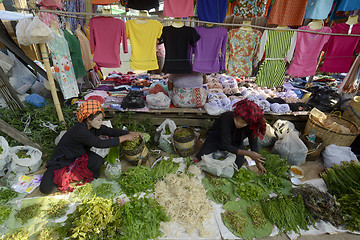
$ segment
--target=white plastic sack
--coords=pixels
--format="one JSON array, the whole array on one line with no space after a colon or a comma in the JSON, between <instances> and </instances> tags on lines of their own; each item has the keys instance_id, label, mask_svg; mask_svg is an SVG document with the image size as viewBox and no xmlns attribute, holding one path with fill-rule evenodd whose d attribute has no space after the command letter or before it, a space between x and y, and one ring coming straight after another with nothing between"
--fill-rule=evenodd
<instances>
[{"instance_id":1,"label":"white plastic sack","mask_svg":"<svg viewBox=\"0 0 360 240\"><path fill-rule=\"evenodd\" d=\"M204 155L200 158L202 159L198 164L198 165L202 170L210 173L213 175L221 177L230 178L233 176L234 172L234 168L236 168L235 159L236 161L236 155L231 153L228 153L227 157L223 160L218 160L213 158L213 154L212 153L207 155Z\"/></svg>"},{"instance_id":2,"label":"white plastic sack","mask_svg":"<svg viewBox=\"0 0 360 240\"><path fill-rule=\"evenodd\" d=\"M116 181L120 179L122 171L120 159L116 159L115 163L107 163L104 173L107 178L111 180Z\"/></svg>"},{"instance_id":3,"label":"white plastic sack","mask_svg":"<svg viewBox=\"0 0 360 240\"><path fill-rule=\"evenodd\" d=\"M20 173L27 175L26 174L32 173L38 170L40 167L42 163L42 153L40 150L30 146L17 146L12 148L11 147L10 153L11 151L11 161L9 169L8 167L9 172ZM27 151L28 158L20 158L15 154L20 151L21 150Z\"/></svg>"},{"instance_id":4,"label":"white plastic sack","mask_svg":"<svg viewBox=\"0 0 360 240\"><path fill-rule=\"evenodd\" d=\"M217 106L212 105L208 103L205 103L204 106L205 109L208 114L213 116L217 116L227 111L229 111L225 109Z\"/></svg>"},{"instance_id":5,"label":"white plastic sack","mask_svg":"<svg viewBox=\"0 0 360 240\"><path fill-rule=\"evenodd\" d=\"M272 126L268 124L266 124L266 133L263 139L258 139L258 144L260 147L267 146L273 146L277 139L274 128Z\"/></svg>"},{"instance_id":6,"label":"white plastic sack","mask_svg":"<svg viewBox=\"0 0 360 240\"><path fill-rule=\"evenodd\" d=\"M150 108L157 109L164 109L169 108L171 101L171 99L162 92L159 92L155 94L148 94L146 97L146 101L149 105Z\"/></svg>"},{"instance_id":7,"label":"white plastic sack","mask_svg":"<svg viewBox=\"0 0 360 240\"><path fill-rule=\"evenodd\" d=\"M34 17L33 21L31 22L26 30L26 35L28 38L31 44L47 43L48 42L52 41L54 38L52 31L48 26L39 19L39 17Z\"/></svg>"},{"instance_id":8,"label":"white plastic sack","mask_svg":"<svg viewBox=\"0 0 360 240\"><path fill-rule=\"evenodd\" d=\"M284 137L276 141L274 145L273 150L279 154L280 155L287 158L288 163L291 165L296 165L298 166L305 163L306 158L308 151L308 149L304 143L299 137L295 131L291 130L290 131L287 135L286 133Z\"/></svg>"},{"instance_id":9,"label":"white plastic sack","mask_svg":"<svg viewBox=\"0 0 360 240\"><path fill-rule=\"evenodd\" d=\"M173 145L172 142L172 138L173 134L177 127L174 121L170 119L166 119L156 130L159 134L159 141L158 145L160 149L168 153L173 153L174 151ZM168 125L170 132L170 134L166 134L166 128Z\"/></svg>"},{"instance_id":10,"label":"white plastic sack","mask_svg":"<svg viewBox=\"0 0 360 240\"><path fill-rule=\"evenodd\" d=\"M10 154L10 148L7 141L4 137L0 136L0 145L2 149L2 150L0 154L0 175L1 177L4 176L5 173L4 172L10 160L9 156Z\"/></svg>"},{"instance_id":11,"label":"white plastic sack","mask_svg":"<svg viewBox=\"0 0 360 240\"><path fill-rule=\"evenodd\" d=\"M110 150L110 148L100 148L92 147L90 150L97 154L103 158L104 158L109 154ZM104 120L102 124L110 128L112 128L112 125L110 120L106 120L105 122Z\"/></svg>"},{"instance_id":12,"label":"white plastic sack","mask_svg":"<svg viewBox=\"0 0 360 240\"><path fill-rule=\"evenodd\" d=\"M294 124L292 122L285 120L278 120L274 123L273 127L278 138L283 138L286 134L290 132L290 130L294 130L296 131Z\"/></svg>"},{"instance_id":13,"label":"white plastic sack","mask_svg":"<svg viewBox=\"0 0 360 240\"><path fill-rule=\"evenodd\" d=\"M324 166L328 168L332 167L333 164L340 165L341 161L349 162L352 160L357 160L357 159L356 155L352 152L350 147L338 146L334 144L329 144L322 153L322 155L324 162Z\"/></svg>"},{"instance_id":14,"label":"white plastic sack","mask_svg":"<svg viewBox=\"0 0 360 240\"><path fill-rule=\"evenodd\" d=\"M23 19L18 22L16 26L16 35L18 43L22 44L23 45L30 45L31 43L26 34L26 31L29 26L30 25L32 21L28 19Z\"/></svg>"}]
</instances>

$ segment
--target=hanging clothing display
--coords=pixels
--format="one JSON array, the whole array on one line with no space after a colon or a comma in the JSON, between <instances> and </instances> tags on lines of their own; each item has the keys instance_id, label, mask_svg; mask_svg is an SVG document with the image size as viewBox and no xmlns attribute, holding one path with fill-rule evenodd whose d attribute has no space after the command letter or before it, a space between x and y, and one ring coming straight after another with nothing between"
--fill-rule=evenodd
<instances>
[{"instance_id":1,"label":"hanging clothing display","mask_svg":"<svg viewBox=\"0 0 360 240\"><path fill-rule=\"evenodd\" d=\"M234 7L233 14L244 18L248 18L261 17L265 16L267 2L268 0L238 0L234 1Z\"/></svg>"},{"instance_id":2,"label":"hanging clothing display","mask_svg":"<svg viewBox=\"0 0 360 240\"><path fill-rule=\"evenodd\" d=\"M266 30L263 34L261 41L260 51L259 55L258 60L261 60L265 49L265 59L262 63L257 74L256 79L256 83L261 87L275 87L282 86L284 81L285 71L285 60L289 61L291 60L296 42L296 32L290 31L284 31Z\"/></svg>"},{"instance_id":3,"label":"hanging clothing display","mask_svg":"<svg viewBox=\"0 0 360 240\"><path fill-rule=\"evenodd\" d=\"M137 23L137 20L128 20L125 25L127 37L130 41L131 47L131 53L130 68L137 70L154 70L159 68L156 53L156 49L157 39L161 37L163 26L159 21L153 20L149 20L144 23Z\"/></svg>"},{"instance_id":4,"label":"hanging clothing display","mask_svg":"<svg viewBox=\"0 0 360 240\"><path fill-rule=\"evenodd\" d=\"M184 17L194 16L194 1L192 0L185 0L181 1L177 0L164 0L164 4L163 15L169 17L181 18Z\"/></svg>"},{"instance_id":5,"label":"hanging clothing display","mask_svg":"<svg viewBox=\"0 0 360 240\"><path fill-rule=\"evenodd\" d=\"M128 53L127 39L125 25L124 21L120 19L115 18L111 17L94 17L90 19L90 45L92 50L94 51L93 60L98 66L102 67L113 68L117 68L121 66L120 55L120 44L122 43L124 53Z\"/></svg>"},{"instance_id":6,"label":"hanging clothing display","mask_svg":"<svg viewBox=\"0 0 360 240\"><path fill-rule=\"evenodd\" d=\"M93 69L93 60L90 47L90 43L88 39L85 35L80 29L76 29L75 34L79 40L80 41L81 55L84 66L86 71Z\"/></svg>"},{"instance_id":7,"label":"hanging clothing display","mask_svg":"<svg viewBox=\"0 0 360 240\"><path fill-rule=\"evenodd\" d=\"M119 1L117 0L91 0L91 4L98 5L106 5L111 4Z\"/></svg>"},{"instance_id":8,"label":"hanging clothing display","mask_svg":"<svg viewBox=\"0 0 360 240\"><path fill-rule=\"evenodd\" d=\"M210 28L198 26L194 28L200 36L200 40L196 43L193 49L194 55L194 61L192 67L193 71L204 73L213 73L218 72L221 70L225 70L226 43L227 41L227 30L222 27L214 27ZM221 55L219 60L219 52ZM192 53L189 57L191 58Z\"/></svg>"},{"instance_id":9,"label":"hanging clothing display","mask_svg":"<svg viewBox=\"0 0 360 240\"><path fill-rule=\"evenodd\" d=\"M258 54L260 47L260 42L262 34L260 31L254 29L250 30L238 28L230 30L228 34L227 49L227 55L228 59L227 64L227 74L234 76L251 76L253 67L253 60Z\"/></svg>"},{"instance_id":10,"label":"hanging clothing display","mask_svg":"<svg viewBox=\"0 0 360 240\"><path fill-rule=\"evenodd\" d=\"M85 12L85 0L74 0L70 1L63 1L65 11L70 12ZM75 18L69 17L71 18L66 18L66 21L70 23L71 27L71 28L74 32L77 27L77 24L79 24L84 27L85 19L79 18Z\"/></svg>"},{"instance_id":11,"label":"hanging clothing display","mask_svg":"<svg viewBox=\"0 0 360 240\"><path fill-rule=\"evenodd\" d=\"M359 44L360 37L342 36L331 36L327 44L325 45L323 50L326 54L325 59L320 71L326 72L339 73L348 72L354 59L354 51L358 53L360 49L356 50L356 46ZM360 35L360 24L350 25L343 23L338 24L333 24L332 29L331 27L333 33L351 34L355 34Z\"/></svg>"},{"instance_id":12,"label":"hanging clothing display","mask_svg":"<svg viewBox=\"0 0 360 240\"><path fill-rule=\"evenodd\" d=\"M78 38L67 30L66 29L62 32L64 32L64 36L68 44L69 49L76 79L86 76L86 71L83 62L81 54L81 51L80 42Z\"/></svg>"},{"instance_id":13,"label":"hanging clothing display","mask_svg":"<svg viewBox=\"0 0 360 240\"><path fill-rule=\"evenodd\" d=\"M227 10L228 0L198 0L197 3L197 9L198 17L200 21L205 21L212 22L221 23L225 20Z\"/></svg>"},{"instance_id":14,"label":"hanging clothing display","mask_svg":"<svg viewBox=\"0 0 360 240\"><path fill-rule=\"evenodd\" d=\"M326 19L328 16L330 12L333 5L334 0L308 0L308 2L307 4L304 18L311 19Z\"/></svg>"},{"instance_id":15,"label":"hanging clothing display","mask_svg":"<svg viewBox=\"0 0 360 240\"><path fill-rule=\"evenodd\" d=\"M356 1L352 0L341 0L338 6L337 11L347 11L356 10L360 9L360 1L354 0Z\"/></svg>"},{"instance_id":16,"label":"hanging clothing display","mask_svg":"<svg viewBox=\"0 0 360 240\"><path fill-rule=\"evenodd\" d=\"M138 10L149 10L153 8L158 8L159 6L159 0L128 0L127 7L130 8Z\"/></svg>"},{"instance_id":17,"label":"hanging clothing display","mask_svg":"<svg viewBox=\"0 0 360 240\"><path fill-rule=\"evenodd\" d=\"M322 49L326 42L328 42L330 35L316 34L305 32L297 32L297 38L295 50L294 57L288 70L288 74L294 76L298 77L302 77L311 76L316 74L316 69L317 65L318 57ZM322 29L314 30L311 29L310 26L304 26L299 28L299 30L304 30L316 32L326 33L330 33L332 32L331 28L327 27L323 27Z\"/></svg>"},{"instance_id":18,"label":"hanging clothing display","mask_svg":"<svg viewBox=\"0 0 360 240\"><path fill-rule=\"evenodd\" d=\"M59 29L61 35L56 34L58 33L53 32L54 37L53 41L47 43L48 48L50 49L55 72L54 73L57 80L60 86L61 91L65 99L69 99L74 97L78 97L79 91L77 83L75 76L70 54L69 51L68 44L61 29Z\"/></svg>"},{"instance_id":19,"label":"hanging clothing display","mask_svg":"<svg viewBox=\"0 0 360 240\"><path fill-rule=\"evenodd\" d=\"M194 46L196 42L200 39L200 36L194 28L190 27L184 26L180 28L176 28L172 26L167 26L163 28L163 32L161 38L163 39L166 51L165 56L165 61L163 71L165 73L192 73L192 67L189 58L190 45Z\"/></svg>"},{"instance_id":20,"label":"hanging clothing display","mask_svg":"<svg viewBox=\"0 0 360 240\"><path fill-rule=\"evenodd\" d=\"M294 0L290 1L286 0L276 0L273 5L270 12L268 19L267 24L272 24L292 26L301 26L303 22L306 7L307 3L308 0Z\"/></svg>"}]
</instances>

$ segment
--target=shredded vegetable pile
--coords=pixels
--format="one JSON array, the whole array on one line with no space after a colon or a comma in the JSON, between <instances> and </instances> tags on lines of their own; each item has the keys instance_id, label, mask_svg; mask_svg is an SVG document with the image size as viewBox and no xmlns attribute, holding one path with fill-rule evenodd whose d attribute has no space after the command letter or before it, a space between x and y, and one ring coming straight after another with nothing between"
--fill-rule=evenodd
<instances>
[{"instance_id":1,"label":"shredded vegetable pile","mask_svg":"<svg viewBox=\"0 0 360 240\"><path fill-rule=\"evenodd\" d=\"M181 224L186 230L187 234L192 234L195 228L199 230L200 235L204 236L208 233L203 227L202 223L211 217L212 208L206 196L206 192L202 184L198 182L193 178L186 175L169 174L163 181L159 181L155 186L155 197L159 204L164 207L168 216L173 220Z\"/></svg>"}]
</instances>

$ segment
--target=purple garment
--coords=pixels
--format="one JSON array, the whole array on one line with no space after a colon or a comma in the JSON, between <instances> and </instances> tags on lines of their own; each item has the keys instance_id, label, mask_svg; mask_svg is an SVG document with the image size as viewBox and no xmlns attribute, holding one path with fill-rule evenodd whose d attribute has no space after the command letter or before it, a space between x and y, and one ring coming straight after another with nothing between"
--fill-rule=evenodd
<instances>
[{"instance_id":1,"label":"purple garment","mask_svg":"<svg viewBox=\"0 0 360 240\"><path fill-rule=\"evenodd\" d=\"M204 73L213 73L218 72L225 69L226 41L227 43L227 31L224 27L219 27L209 28L197 26L195 29L200 36L200 40L196 43L193 49L194 54L193 71ZM221 56L219 62L219 55L221 49Z\"/></svg>"}]
</instances>

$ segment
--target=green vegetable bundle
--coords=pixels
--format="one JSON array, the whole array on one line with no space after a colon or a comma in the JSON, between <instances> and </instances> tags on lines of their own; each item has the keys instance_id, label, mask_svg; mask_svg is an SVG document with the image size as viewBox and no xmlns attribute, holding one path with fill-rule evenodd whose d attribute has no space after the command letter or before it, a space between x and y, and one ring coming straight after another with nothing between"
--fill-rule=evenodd
<instances>
[{"instance_id":1,"label":"green vegetable bundle","mask_svg":"<svg viewBox=\"0 0 360 240\"><path fill-rule=\"evenodd\" d=\"M322 220L326 222L330 222L333 226L340 226L343 222L342 214L338 204L335 200L329 193L321 191L317 188L308 184L304 184L296 188L292 189L292 193L296 196L301 195L304 201L306 207L316 222Z\"/></svg>"},{"instance_id":2,"label":"green vegetable bundle","mask_svg":"<svg viewBox=\"0 0 360 240\"><path fill-rule=\"evenodd\" d=\"M214 199L215 199L217 203L218 202L225 204L226 202L231 200L231 196L226 192L221 189L216 189L212 191L212 195Z\"/></svg>"},{"instance_id":3,"label":"green vegetable bundle","mask_svg":"<svg viewBox=\"0 0 360 240\"><path fill-rule=\"evenodd\" d=\"M329 193L338 197L340 197L346 194L351 194L355 190L360 190L360 163L357 161L346 162L344 161L339 165L334 165L330 168L326 169L325 172L321 173L320 175L324 180L328 188Z\"/></svg>"},{"instance_id":4,"label":"green vegetable bundle","mask_svg":"<svg viewBox=\"0 0 360 240\"><path fill-rule=\"evenodd\" d=\"M234 194L245 200L254 201L255 201L259 200L263 198L267 195L265 191L259 184L255 183L240 183L242 184L238 184L234 185Z\"/></svg>"},{"instance_id":5,"label":"green vegetable bundle","mask_svg":"<svg viewBox=\"0 0 360 240\"><path fill-rule=\"evenodd\" d=\"M246 226L248 225L247 218L242 214L236 211L225 211L225 212L221 214L223 221L229 223L232 229L234 229L237 233L241 234L244 231Z\"/></svg>"},{"instance_id":6,"label":"green vegetable bundle","mask_svg":"<svg viewBox=\"0 0 360 240\"><path fill-rule=\"evenodd\" d=\"M131 196L139 192L144 192L147 190L153 190L154 188L154 180L148 168L143 166L137 166L129 169L125 172L123 172L119 181L119 183L121 186L126 195Z\"/></svg>"},{"instance_id":7,"label":"green vegetable bundle","mask_svg":"<svg viewBox=\"0 0 360 240\"><path fill-rule=\"evenodd\" d=\"M103 182L94 188L94 194L96 194L96 196L105 198L111 196L113 194L114 190L113 184L109 182Z\"/></svg>"},{"instance_id":8,"label":"green vegetable bundle","mask_svg":"<svg viewBox=\"0 0 360 240\"><path fill-rule=\"evenodd\" d=\"M275 175L276 176L287 179L290 177L287 174L289 167L288 163L286 159L276 154L272 154L264 150L263 149L260 153L265 159L264 166L268 173L271 173Z\"/></svg>"},{"instance_id":9,"label":"green vegetable bundle","mask_svg":"<svg viewBox=\"0 0 360 240\"><path fill-rule=\"evenodd\" d=\"M346 228L352 231L360 231L360 200L359 202L360 196L360 190L353 190L351 194L346 194L337 201L341 204L341 208L345 220L345 224Z\"/></svg>"},{"instance_id":10,"label":"green vegetable bundle","mask_svg":"<svg viewBox=\"0 0 360 240\"><path fill-rule=\"evenodd\" d=\"M27 230L23 229L18 229L20 230L16 230L13 232L7 233L3 238L3 239L8 240L29 240L29 232Z\"/></svg>"},{"instance_id":11,"label":"green vegetable bundle","mask_svg":"<svg viewBox=\"0 0 360 240\"><path fill-rule=\"evenodd\" d=\"M11 200L17 197L18 195L18 193L10 189L6 188L2 188L1 190L0 188L0 203L1 205L5 204Z\"/></svg>"},{"instance_id":12,"label":"green vegetable bundle","mask_svg":"<svg viewBox=\"0 0 360 240\"><path fill-rule=\"evenodd\" d=\"M234 183L240 183L238 184L250 182L256 178L257 174L250 170L244 167L242 167L233 175L232 179Z\"/></svg>"},{"instance_id":13,"label":"green vegetable bundle","mask_svg":"<svg viewBox=\"0 0 360 240\"><path fill-rule=\"evenodd\" d=\"M137 137L137 138L131 141L126 141L122 143L122 148L123 146L124 150L131 150L135 148L141 144L142 140L142 138L141 137Z\"/></svg>"},{"instance_id":14,"label":"green vegetable bundle","mask_svg":"<svg viewBox=\"0 0 360 240\"><path fill-rule=\"evenodd\" d=\"M151 173L154 179L157 180L163 179L166 175L174 173L177 171L179 167L179 163L176 163L172 161L172 158L168 158L170 159L163 159L158 163L151 169Z\"/></svg>"},{"instance_id":15,"label":"green vegetable bundle","mask_svg":"<svg viewBox=\"0 0 360 240\"><path fill-rule=\"evenodd\" d=\"M191 130L186 128L180 128L178 129L174 132L174 136L175 135L180 138L182 138L190 136L193 134Z\"/></svg>"},{"instance_id":16,"label":"green vegetable bundle","mask_svg":"<svg viewBox=\"0 0 360 240\"><path fill-rule=\"evenodd\" d=\"M260 178L262 183L270 190L276 193L277 193L281 192L284 188L285 186L282 178L276 176L270 172L267 173L260 176L258 177Z\"/></svg>"},{"instance_id":17,"label":"green vegetable bundle","mask_svg":"<svg viewBox=\"0 0 360 240\"><path fill-rule=\"evenodd\" d=\"M2 225L3 224L5 220L7 220L11 212L12 208L8 206L0 205L0 225Z\"/></svg>"},{"instance_id":18,"label":"green vegetable bundle","mask_svg":"<svg viewBox=\"0 0 360 240\"><path fill-rule=\"evenodd\" d=\"M60 225L54 225L54 224L51 226L44 226L40 231L36 233L36 240L54 240L59 239L58 227L59 229Z\"/></svg>"},{"instance_id":19,"label":"green vegetable bundle","mask_svg":"<svg viewBox=\"0 0 360 240\"><path fill-rule=\"evenodd\" d=\"M50 203L50 207L46 212L50 219L56 219L61 217L65 215L67 211L68 209L69 211L69 202L65 200L61 200L57 202L52 202Z\"/></svg>"},{"instance_id":20,"label":"green vegetable bundle","mask_svg":"<svg viewBox=\"0 0 360 240\"><path fill-rule=\"evenodd\" d=\"M301 229L308 230L308 224L313 224L314 226L315 222L305 207L303 199L300 195L296 197L292 196L280 195L278 197L270 198L263 200L261 203L262 208L265 215L270 221L278 227L280 231L290 232L293 231L299 234Z\"/></svg>"},{"instance_id":21,"label":"green vegetable bundle","mask_svg":"<svg viewBox=\"0 0 360 240\"><path fill-rule=\"evenodd\" d=\"M248 207L247 208L247 212L250 217L255 228L259 228L264 226L267 222L266 218L263 212L262 211L261 206L257 205L252 205Z\"/></svg>"},{"instance_id":22,"label":"green vegetable bundle","mask_svg":"<svg viewBox=\"0 0 360 240\"><path fill-rule=\"evenodd\" d=\"M26 207L21 208L20 210L16 212L15 217L16 219L20 220L22 224L24 224L29 220L39 215L41 211L41 204L34 204Z\"/></svg>"},{"instance_id":23,"label":"green vegetable bundle","mask_svg":"<svg viewBox=\"0 0 360 240\"><path fill-rule=\"evenodd\" d=\"M221 177L217 177L209 175L207 178L208 178L210 182L215 188L220 187L225 185L228 181L227 179Z\"/></svg>"}]
</instances>

